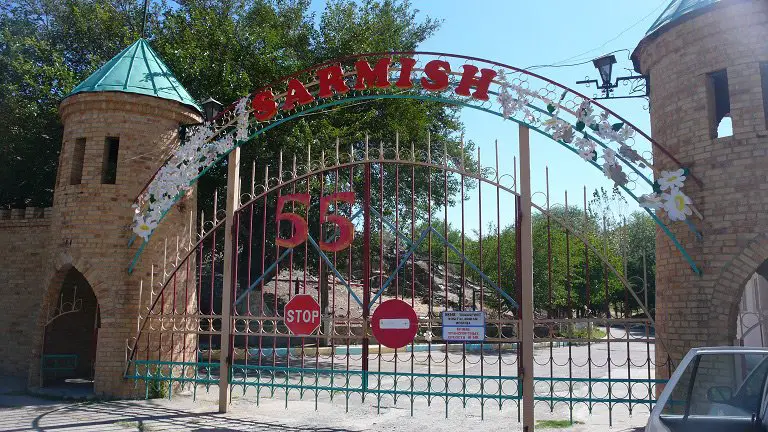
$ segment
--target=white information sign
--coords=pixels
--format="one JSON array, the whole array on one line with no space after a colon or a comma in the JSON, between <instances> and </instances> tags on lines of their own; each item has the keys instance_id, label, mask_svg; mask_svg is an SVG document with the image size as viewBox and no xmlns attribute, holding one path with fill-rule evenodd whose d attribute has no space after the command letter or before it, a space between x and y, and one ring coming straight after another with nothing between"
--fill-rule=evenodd
<instances>
[{"instance_id":1,"label":"white information sign","mask_svg":"<svg viewBox=\"0 0 768 432\"><path fill-rule=\"evenodd\" d=\"M445 341L452 342L482 342L485 337L485 312L481 311L444 311L442 314L442 336Z\"/></svg>"}]
</instances>

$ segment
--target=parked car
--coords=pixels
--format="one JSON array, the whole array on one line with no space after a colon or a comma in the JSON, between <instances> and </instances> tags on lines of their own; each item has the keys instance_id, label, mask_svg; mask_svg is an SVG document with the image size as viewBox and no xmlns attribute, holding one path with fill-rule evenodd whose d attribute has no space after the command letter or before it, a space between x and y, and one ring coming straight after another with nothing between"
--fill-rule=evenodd
<instances>
[{"instance_id":1,"label":"parked car","mask_svg":"<svg viewBox=\"0 0 768 432\"><path fill-rule=\"evenodd\" d=\"M684 358L670 378L651 413L645 432L710 432L719 431L750 432L768 432L768 387L766 383L768 375L768 348L730 347L693 348Z\"/></svg>"}]
</instances>

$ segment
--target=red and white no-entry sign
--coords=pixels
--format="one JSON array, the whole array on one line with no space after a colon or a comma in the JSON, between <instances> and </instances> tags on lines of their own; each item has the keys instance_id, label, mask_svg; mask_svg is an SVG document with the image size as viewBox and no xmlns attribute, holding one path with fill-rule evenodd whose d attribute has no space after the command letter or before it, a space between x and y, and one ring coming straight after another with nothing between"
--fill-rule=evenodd
<instances>
[{"instance_id":1,"label":"red and white no-entry sign","mask_svg":"<svg viewBox=\"0 0 768 432\"><path fill-rule=\"evenodd\" d=\"M284 307L284 320L287 327L293 334L302 336L311 335L319 326L321 321L320 312L320 306L316 300L310 295L304 294L300 294L293 297Z\"/></svg>"},{"instance_id":2,"label":"red and white no-entry sign","mask_svg":"<svg viewBox=\"0 0 768 432\"><path fill-rule=\"evenodd\" d=\"M390 348L401 348L412 342L418 330L418 318L413 308L407 303L398 299L392 299L382 303L376 309L371 319L371 325L373 334L379 343Z\"/></svg>"}]
</instances>

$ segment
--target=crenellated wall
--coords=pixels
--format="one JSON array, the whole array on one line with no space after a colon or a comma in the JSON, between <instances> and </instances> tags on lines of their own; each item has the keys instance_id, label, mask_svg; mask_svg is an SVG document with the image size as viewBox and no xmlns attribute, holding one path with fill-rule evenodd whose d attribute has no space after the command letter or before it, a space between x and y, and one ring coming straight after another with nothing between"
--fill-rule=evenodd
<instances>
[{"instance_id":1,"label":"crenellated wall","mask_svg":"<svg viewBox=\"0 0 768 432\"><path fill-rule=\"evenodd\" d=\"M24 209L0 209L0 277L0 291L4 307L0 317L0 329L8 336L0 346L0 375L24 376L29 366L29 357L37 331L36 321L40 312L41 297L47 288L41 270L46 264L50 242L50 232L52 208L37 208L31 207Z\"/></svg>"}]
</instances>

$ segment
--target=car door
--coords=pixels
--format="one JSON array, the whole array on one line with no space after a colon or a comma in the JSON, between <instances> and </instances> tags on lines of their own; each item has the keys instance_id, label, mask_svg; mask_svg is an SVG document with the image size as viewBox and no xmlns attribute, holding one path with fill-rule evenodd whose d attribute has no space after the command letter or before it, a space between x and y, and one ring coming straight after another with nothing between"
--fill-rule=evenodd
<instances>
[{"instance_id":1,"label":"car door","mask_svg":"<svg viewBox=\"0 0 768 432\"><path fill-rule=\"evenodd\" d=\"M659 417L662 424L672 432L708 432L713 431L758 432L767 432L766 428L760 419L762 397L768 371L768 355L764 354L724 352L698 354L688 365L678 380Z\"/></svg>"}]
</instances>

